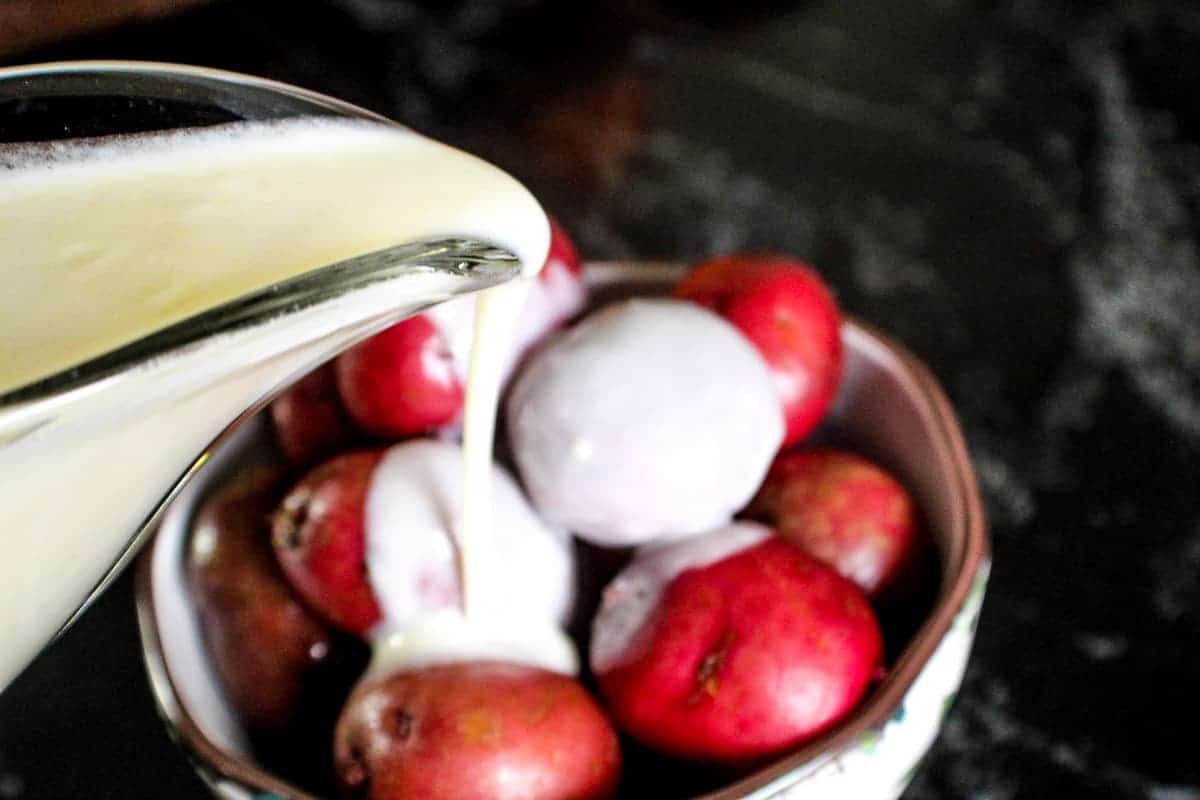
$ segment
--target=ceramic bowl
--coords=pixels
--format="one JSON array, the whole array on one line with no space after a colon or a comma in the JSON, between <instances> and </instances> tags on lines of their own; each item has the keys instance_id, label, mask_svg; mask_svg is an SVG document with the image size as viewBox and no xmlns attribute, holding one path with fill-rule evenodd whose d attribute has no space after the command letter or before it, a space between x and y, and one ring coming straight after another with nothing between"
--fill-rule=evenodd
<instances>
[{"instance_id":1,"label":"ceramic bowl","mask_svg":"<svg viewBox=\"0 0 1200 800\"><path fill-rule=\"evenodd\" d=\"M849 446L890 468L912 492L939 553L940 585L932 609L914 633L885 678L839 726L762 769L702 797L706 800L825 800L892 800L900 795L933 740L959 686L973 640L988 575L989 550L977 484L954 413L933 377L909 352L869 326L849 319L842 330L846 359L841 389L821 435ZM228 471L267 456L266 426L257 419L212 448L211 457L168 509L154 542L142 558L138 578L138 611L145 658L156 700L167 728L217 795L232 800L305 799L311 796L258 766L211 670L185 582L183 552L196 504ZM681 271L675 264L590 264L586 271L598 303L628 295L660 293Z\"/></svg>"}]
</instances>

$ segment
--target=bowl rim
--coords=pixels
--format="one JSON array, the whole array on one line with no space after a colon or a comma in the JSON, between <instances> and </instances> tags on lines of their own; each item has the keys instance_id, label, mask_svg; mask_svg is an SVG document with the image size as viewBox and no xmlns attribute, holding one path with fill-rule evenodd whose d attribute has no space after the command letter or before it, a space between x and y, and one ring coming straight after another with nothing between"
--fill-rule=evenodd
<instances>
[{"instance_id":1,"label":"bowl rim","mask_svg":"<svg viewBox=\"0 0 1200 800\"><path fill-rule=\"evenodd\" d=\"M937 434L938 443L944 448L955 484L953 495L960 505L963 546L957 562L945 565L942 573L953 577L940 590L936 604L895 663L865 702L829 732L750 775L716 791L695 797L691 800L766 800L792 783L786 779L802 767L815 768L851 747L864 732L881 727L896 711L950 629L969 596L977 576L990 558L986 519L976 477L957 418L946 395L932 374L910 351L873 326L848 315L844 317L843 334L860 335L890 351L903 367L902 379L912 382L921 415Z\"/></svg>"},{"instance_id":2,"label":"bowl rim","mask_svg":"<svg viewBox=\"0 0 1200 800\"><path fill-rule=\"evenodd\" d=\"M990 557L990 543L978 483L957 418L947 397L934 376L913 353L877 328L850 315L843 315L842 340L858 338L887 352L901 365L896 378L908 384L926 427L935 432L934 445L950 469L961 528L953 538L963 541L955 563L944 564L942 575L951 577L941 588L935 606L886 676L854 712L825 734L756 771L716 791L697 796L691 800L766 800L792 784L800 768L811 770L847 751L864 732L880 727L891 718L947 633L967 600L979 572ZM164 655L155 612L151 563L159 540L156 535L139 561L135 582L135 600L144 660L156 706L172 738L203 771L290 800L320 800L209 740L180 700ZM687 266L671 262L630 261L586 262L585 269L592 283L660 286L683 273Z\"/></svg>"}]
</instances>

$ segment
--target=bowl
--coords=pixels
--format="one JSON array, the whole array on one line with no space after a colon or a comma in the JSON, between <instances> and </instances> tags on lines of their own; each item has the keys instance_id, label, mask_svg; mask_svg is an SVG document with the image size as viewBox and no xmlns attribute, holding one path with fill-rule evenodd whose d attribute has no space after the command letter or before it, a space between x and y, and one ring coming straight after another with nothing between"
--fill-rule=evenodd
<instances>
[{"instance_id":1,"label":"bowl","mask_svg":"<svg viewBox=\"0 0 1200 800\"><path fill-rule=\"evenodd\" d=\"M849 717L823 735L757 771L713 791L698 796L698 800L812 800L816 799L895 800L903 791L935 737L960 684L972 644L989 572L989 547L977 484L953 410L932 375L907 350L870 326L850 318L843 324L844 372L838 395L819 435L852 448L892 470L911 491L938 553L940 584L932 606L882 680ZM137 606L144 656L157 706L168 730L217 796L237 800L307 800L312 796L260 767L252 758L246 736L225 701L210 664L185 581L184 552L191 520L199 501L231 471L270 457L269 432L260 415L211 448L210 457L170 506L150 547L142 556L137 579ZM633 295L661 293L684 269L676 264L621 263L588 264L585 271L597 304Z\"/></svg>"}]
</instances>

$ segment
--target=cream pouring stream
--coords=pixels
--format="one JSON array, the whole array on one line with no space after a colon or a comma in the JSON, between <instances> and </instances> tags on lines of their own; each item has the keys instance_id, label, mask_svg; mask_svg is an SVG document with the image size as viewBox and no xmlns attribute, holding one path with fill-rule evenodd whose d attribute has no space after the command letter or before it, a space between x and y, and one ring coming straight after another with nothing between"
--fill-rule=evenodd
<instances>
[{"instance_id":1,"label":"cream pouring stream","mask_svg":"<svg viewBox=\"0 0 1200 800\"><path fill-rule=\"evenodd\" d=\"M463 484L457 517L447 521L447 530L456 546L461 608L439 611L413 626L397 629L389 624L386 599L377 591L385 616L372 637L374 650L369 677L445 662L493 660L521 663L570 675L578 673L579 661L573 642L553 619L513 613L502 594L506 581L520 581L520 575L502 575L497 560L488 557L493 542L494 502L493 444L499 397L532 278L527 275L518 280L480 292L476 307L463 417ZM376 528L368 515L366 537L402 536L404 532ZM367 545L367 567L371 575L372 554L383 549Z\"/></svg>"}]
</instances>

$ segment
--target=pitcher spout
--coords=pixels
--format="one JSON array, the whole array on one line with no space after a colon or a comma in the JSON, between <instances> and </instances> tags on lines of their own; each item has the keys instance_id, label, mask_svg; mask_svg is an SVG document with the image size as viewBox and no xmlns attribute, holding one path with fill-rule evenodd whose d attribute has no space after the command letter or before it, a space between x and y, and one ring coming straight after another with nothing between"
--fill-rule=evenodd
<instances>
[{"instance_id":1,"label":"pitcher spout","mask_svg":"<svg viewBox=\"0 0 1200 800\"><path fill-rule=\"evenodd\" d=\"M0 528L9 539L7 553L21 553L27 564L0 586L0 607L30 606L6 633L6 649L0 660L0 690L44 645L48 618L68 627L133 557L161 510L214 445L296 379L353 344L404 317L460 294L478 291L518 277L520 261L507 251L472 239L443 239L399 245L314 270L203 312L70 369L0 395L0 478L7 500L0 508ZM76 535L45 535L45 531L76 531Z\"/></svg>"}]
</instances>

